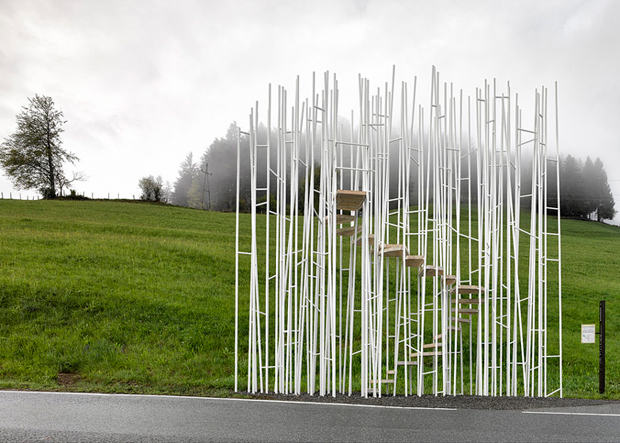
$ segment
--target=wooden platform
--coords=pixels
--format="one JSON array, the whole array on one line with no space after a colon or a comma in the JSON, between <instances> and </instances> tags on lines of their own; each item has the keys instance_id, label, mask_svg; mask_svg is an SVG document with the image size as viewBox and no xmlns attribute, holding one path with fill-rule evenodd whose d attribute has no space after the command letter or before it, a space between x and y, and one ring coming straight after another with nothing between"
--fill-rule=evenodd
<instances>
[{"instance_id":1,"label":"wooden platform","mask_svg":"<svg viewBox=\"0 0 620 443\"><path fill-rule=\"evenodd\" d=\"M462 318L450 317L451 322L452 321L456 321L459 323L471 323L471 319L467 318Z\"/></svg>"},{"instance_id":2,"label":"wooden platform","mask_svg":"<svg viewBox=\"0 0 620 443\"><path fill-rule=\"evenodd\" d=\"M439 351L426 351L428 352L423 352L421 353L422 357L437 356L441 356L443 352ZM413 353L409 355L412 358L416 358L421 354L419 353Z\"/></svg>"},{"instance_id":3,"label":"wooden platform","mask_svg":"<svg viewBox=\"0 0 620 443\"><path fill-rule=\"evenodd\" d=\"M461 332L461 327L449 326L447 329L451 331ZM434 338L437 340L442 340L443 334L439 334Z\"/></svg>"},{"instance_id":4,"label":"wooden platform","mask_svg":"<svg viewBox=\"0 0 620 443\"><path fill-rule=\"evenodd\" d=\"M447 275L444 280L445 284L445 285L450 286L454 285L456 283L457 279L458 278L454 275Z\"/></svg>"},{"instance_id":5,"label":"wooden platform","mask_svg":"<svg viewBox=\"0 0 620 443\"><path fill-rule=\"evenodd\" d=\"M484 302L484 300L482 300L475 298L476 299L470 298L462 298L460 299L452 299L452 303L455 304L455 303L462 304L479 304Z\"/></svg>"},{"instance_id":6,"label":"wooden platform","mask_svg":"<svg viewBox=\"0 0 620 443\"><path fill-rule=\"evenodd\" d=\"M369 234L368 237L368 244L370 245L374 245L374 234ZM356 240L357 245L361 245L362 243L362 236L358 236Z\"/></svg>"},{"instance_id":7,"label":"wooden platform","mask_svg":"<svg viewBox=\"0 0 620 443\"><path fill-rule=\"evenodd\" d=\"M363 205L366 199L366 191L361 191L339 190L338 189L336 197L336 205L338 210L358 211Z\"/></svg>"},{"instance_id":8,"label":"wooden platform","mask_svg":"<svg viewBox=\"0 0 620 443\"><path fill-rule=\"evenodd\" d=\"M409 255L405 257L405 265L408 267L420 268L424 263L424 257L419 255Z\"/></svg>"},{"instance_id":9,"label":"wooden platform","mask_svg":"<svg viewBox=\"0 0 620 443\"><path fill-rule=\"evenodd\" d=\"M442 347L442 343L440 342L436 342L434 343L424 344L423 347L423 349L431 349L435 348Z\"/></svg>"},{"instance_id":10,"label":"wooden platform","mask_svg":"<svg viewBox=\"0 0 620 443\"><path fill-rule=\"evenodd\" d=\"M395 380L393 379L383 379L381 380L371 380L370 382L371 386L370 389L372 389L372 384L380 384L378 383L384 384L395 383Z\"/></svg>"},{"instance_id":11,"label":"wooden platform","mask_svg":"<svg viewBox=\"0 0 620 443\"><path fill-rule=\"evenodd\" d=\"M452 312L457 312L458 310L458 313L468 315L478 314L479 312L479 310L478 309L474 309L460 308L457 310L457 308L452 308Z\"/></svg>"},{"instance_id":12,"label":"wooden platform","mask_svg":"<svg viewBox=\"0 0 620 443\"><path fill-rule=\"evenodd\" d=\"M336 224L341 225L339 224L348 223L355 221L356 217L352 215L341 214L337 214L336 220Z\"/></svg>"},{"instance_id":13,"label":"wooden platform","mask_svg":"<svg viewBox=\"0 0 620 443\"><path fill-rule=\"evenodd\" d=\"M485 289L479 286L473 285L460 285L456 288L452 288L451 292L454 294L458 291L458 294L477 294L485 292Z\"/></svg>"},{"instance_id":14,"label":"wooden platform","mask_svg":"<svg viewBox=\"0 0 620 443\"><path fill-rule=\"evenodd\" d=\"M348 226L337 229L336 234L336 235L341 236L350 237L356 234L356 230L355 226ZM363 227L359 226L357 228L357 233L361 232L362 228Z\"/></svg>"},{"instance_id":15,"label":"wooden platform","mask_svg":"<svg viewBox=\"0 0 620 443\"><path fill-rule=\"evenodd\" d=\"M383 244L379 250L379 254L385 258L394 257L400 257L407 256L408 252L405 245L399 244Z\"/></svg>"},{"instance_id":16,"label":"wooden platform","mask_svg":"<svg viewBox=\"0 0 620 443\"><path fill-rule=\"evenodd\" d=\"M416 365L419 363L416 361L397 361L396 364L402 366L411 366Z\"/></svg>"},{"instance_id":17,"label":"wooden platform","mask_svg":"<svg viewBox=\"0 0 620 443\"><path fill-rule=\"evenodd\" d=\"M425 268L421 268L419 272L419 276L434 277L443 275L444 271L444 269L440 267L434 266L426 266Z\"/></svg>"}]
</instances>

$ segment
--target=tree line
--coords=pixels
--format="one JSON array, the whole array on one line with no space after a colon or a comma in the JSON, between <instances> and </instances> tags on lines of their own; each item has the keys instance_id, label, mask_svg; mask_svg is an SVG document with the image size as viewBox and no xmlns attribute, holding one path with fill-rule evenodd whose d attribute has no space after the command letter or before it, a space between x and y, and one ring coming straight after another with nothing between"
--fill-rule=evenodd
<instances>
[{"instance_id":1,"label":"tree line","mask_svg":"<svg viewBox=\"0 0 620 443\"><path fill-rule=\"evenodd\" d=\"M210 146L203 152L199 159L195 159L193 153L189 152L180 165L177 177L165 198L171 204L208 210L223 211L234 211L236 207L237 148L237 126L235 122L231 123L225 136L214 140ZM241 143L242 149L241 186L243 199L242 210L246 209L246 203L249 199L250 189L248 152L249 144L247 137L242 136Z\"/></svg>"},{"instance_id":2,"label":"tree line","mask_svg":"<svg viewBox=\"0 0 620 443\"><path fill-rule=\"evenodd\" d=\"M62 111L57 110L51 97L35 95L16 117L17 129L0 144L0 165L17 189L36 189L45 198L55 198L70 190L73 182L83 179L83 174L74 172L71 178L67 176L64 170L65 163L73 164L78 160L77 156L63 148L61 136L65 122ZM162 178L150 176L141 178L139 182L143 200L160 201L177 205L219 211L234 211L236 206L237 180L237 126L234 121L229 127L225 136L214 140L197 160L189 153L181 164L177 177L172 186L168 181L164 184ZM603 163L599 157L593 160L588 156L585 161L568 155L560 160L560 216L601 221L613 219L616 213L614 200ZM242 135L240 141L241 152L240 163L240 210L249 210L251 202L249 139ZM265 156L260 156L257 170L257 181L263 189L269 178L271 190L277 188L273 173L268 176ZM557 207L557 197L554 193L556 176L554 165L548 165L549 207ZM257 132L260 143L265 143L268 136L272 145L277 144L276 133L260 125ZM412 176L410 203L415 205L417 177ZM391 189L396 189L396 162L391 163ZM476 161L472 160L470 186L474 185L477 176ZM527 194L528 165L523 168L523 193ZM305 174L301 173L299 183L291 184L305 190ZM276 170L276 158L272 155L269 167ZM258 199L264 201L268 196L263 192L258 194ZM317 164L315 174L320 170ZM461 192L468 193L466 187Z\"/></svg>"},{"instance_id":3,"label":"tree line","mask_svg":"<svg viewBox=\"0 0 620 443\"><path fill-rule=\"evenodd\" d=\"M568 154L561 162L560 175L560 211L562 216L567 217L601 221L613 219L616 213L615 208L615 203L604 166L599 157L593 161L589 156L585 162Z\"/></svg>"},{"instance_id":4,"label":"tree line","mask_svg":"<svg viewBox=\"0 0 620 443\"><path fill-rule=\"evenodd\" d=\"M196 162L190 152L180 166L178 177L169 191L168 202L177 205L221 211L231 211L235 210L236 188L236 173L237 127L233 122L228 129L226 136L215 140ZM588 156L585 161L568 155L561 158L559 167L560 179L560 216L600 221L613 219L616 213L614 200L603 163L599 157L593 160ZM250 184L249 145L247 137L241 136L240 206L242 211L250 208ZM550 207L557 207L556 186L556 170L554 162L549 161L547 175ZM526 158L522 170L522 195L531 192L531 167ZM259 157L258 174L258 183L266 183L265 171L266 167L265 159ZM413 205L417 204L417 178L414 173L411 179L412 183L410 201ZM471 185L474 186L477 175L475 154L471 163ZM263 125L258 129L259 139L266 140L268 130ZM300 181L295 185L305 190L305 175L301 174ZM397 180L397 173L394 169L390 176L392 181ZM275 145L275 134L270 131L271 143ZM263 202L267 197L259 192L258 199ZM275 158L271 158L271 168L275 170ZM271 188L275 189L275 179L271 176ZM476 192L472 189L471 195L475 204ZM463 186L462 197L466 196L467 188ZM528 208L528 202L526 198L523 203L523 207ZM557 210L549 209L549 213L556 214ZM392 163L391 168L397 167L396 162ZM390 188L397 189L396 182Z\"/></svg>"}]
</instances>

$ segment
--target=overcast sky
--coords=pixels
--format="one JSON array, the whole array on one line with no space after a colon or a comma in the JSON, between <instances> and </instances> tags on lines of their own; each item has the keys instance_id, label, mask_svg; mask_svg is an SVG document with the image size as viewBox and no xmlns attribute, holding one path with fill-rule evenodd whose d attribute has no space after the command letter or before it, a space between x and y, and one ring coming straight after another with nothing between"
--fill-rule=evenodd
<instances>
[{"instance_id":1,"label":"overcast sky","mask_svg":"<svg viewBox=\"0 0 620 443\"><path fill-rule=\"evenodd\" d=\"M51 96L66 118L64 146L82 159L73 169L86 173L88 181L76 185L77 190L96 197L139 195L138 179L152 174L174 183L181 160L191 151L197 158L217 138L224 136L230 123L237 120L244 127L250 107L266 100L268 83L292 88L297 74L307 84L314 73L336 72L345 97L351 91L352 102L339 105L345 116L354 107L358 73L380 86L391 78L392 65L396 65L397 79L412 82L417 75L421 94L425 98L433 64L445 79L472 96L485 80L510 81L512 89L524 95L533 94L536 87L559 85L560 141L563 154L602 157L620 210L620 0L498 0L494 1L336 0L325 1L281 0L117 0L0 0L0 141L16 130L15 116L34 94ZM14 192L7 177L1 176L0 192Z\"/></svg>"}]
</instances>

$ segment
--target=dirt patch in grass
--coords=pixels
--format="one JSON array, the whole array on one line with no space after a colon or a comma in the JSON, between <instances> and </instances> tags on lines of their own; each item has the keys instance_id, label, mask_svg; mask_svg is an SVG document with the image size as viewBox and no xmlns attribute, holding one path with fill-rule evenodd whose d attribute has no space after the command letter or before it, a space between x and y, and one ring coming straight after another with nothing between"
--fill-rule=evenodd
<instances>
[{"instance_id":1,"label":"dirt patch in grass","mask_svg":"<svg viewBox=\"0 0 620 443\"><path fill-rule=\"evenodd\" d=\"M59 386L72 386L76 384L81 378L78 373L59 373L57 376L57 382Z\"/></svg>"}]
</instances>

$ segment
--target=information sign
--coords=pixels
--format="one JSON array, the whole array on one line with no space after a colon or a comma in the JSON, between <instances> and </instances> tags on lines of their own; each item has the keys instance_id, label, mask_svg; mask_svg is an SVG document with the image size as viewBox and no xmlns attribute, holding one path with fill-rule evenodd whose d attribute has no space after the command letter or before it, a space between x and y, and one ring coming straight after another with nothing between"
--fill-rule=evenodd
<instances>
[{"instance_id":1,"label":"information sign","mask_svg":"<svg viewBox=\"0 0 620 443\"><path fill-rule=\"evenodd\" d=\"M581 327L581 343L595 343L595 325L593 324L582 324Z\"/></svg>"}]
</instances>

